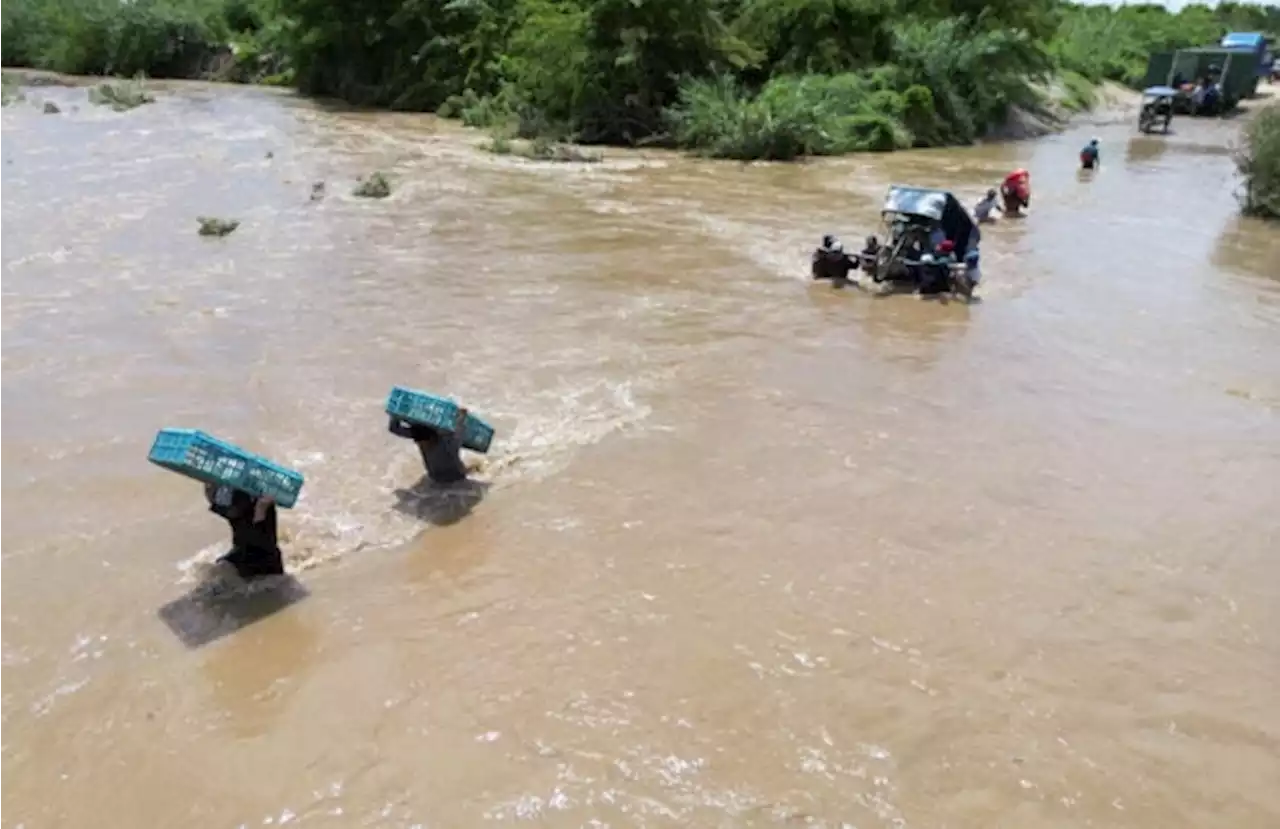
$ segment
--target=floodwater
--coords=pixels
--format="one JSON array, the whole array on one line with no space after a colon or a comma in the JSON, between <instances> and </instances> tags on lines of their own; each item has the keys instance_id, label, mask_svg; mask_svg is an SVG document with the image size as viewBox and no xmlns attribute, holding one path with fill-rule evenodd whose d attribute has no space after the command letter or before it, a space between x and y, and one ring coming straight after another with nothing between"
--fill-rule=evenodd
<instances>
[{"instance_id":1,"label":"floodwater","mask_svg":"<svg viewBox=\"0 0 1280 829\"><path fill-rule=\"evenodd\" d=\"M1178 120L1170 137L1135 138L1131 119L1091 128L1102 140L1104 167L1088 180L1074 170L1083 129L1037 142L777 166L704 162L656 152L607 151L602 165L542 165L474 150L478 136L423 116L332 112L265 90L176 85L151 105L121 115L85 105L83 89L49 88L3 113L3 770L5 827L580 827L1277 827L1280 823L1280 229L1237 217L1229 147L1238 124ZM809 283L807 253L827 230L859 244L890 180L951 188L968 204L1015 165L1033 170L1034 213L985 231L983 301L965 306ZM145 462L157 428L200 427L296 467L308 477L298 508L280 513L292 579L245 594L192 598L228 535L194 483ZM416 451L387 434L382 402L393 383L454 394L496 424L498 437L469 491L423 494ZM388 170L397 189L385 202L351 197L356 177ZM198 214L242 220L223 240L197 236ZM62 115L41 115L40 98L58 101Z\"/></svg>"}]
</instances>

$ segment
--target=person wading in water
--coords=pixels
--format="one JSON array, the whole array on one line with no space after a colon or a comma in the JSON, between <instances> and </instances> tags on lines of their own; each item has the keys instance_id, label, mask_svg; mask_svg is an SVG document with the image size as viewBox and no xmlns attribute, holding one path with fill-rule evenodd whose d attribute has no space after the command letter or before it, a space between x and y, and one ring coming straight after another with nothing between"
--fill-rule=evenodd
<instances>
[{"instance_id":1,"label":"person wading in water","mask_svg":"<svg viewBox=\"0 0 1280 829\"><path fill-rule=\"evenodd\" d=\"M432 427L413 423L392 417L389 424L389 431L395 435L413 440L419 448L428 476L432 482L439 484L451 484L467 479L468 471L460 456L468 412L466 408L458 407L453 432L442 432Z\"/></svg>"},{"instance_id":2,"label":"person wading in water","mask_svg":"<svg viewBox=\"0 0 1280 829\"><path fill-rule=\"evenodd\" d=\"M241 578L247 581L261 577L284 574L283 556L278 545L275 501L269 497L255 497L246 492L229 487L210 484L205 487L210 510L227 521L232 531L232 549L217 560L230 564Z\"/></svg>"}]
</instances>

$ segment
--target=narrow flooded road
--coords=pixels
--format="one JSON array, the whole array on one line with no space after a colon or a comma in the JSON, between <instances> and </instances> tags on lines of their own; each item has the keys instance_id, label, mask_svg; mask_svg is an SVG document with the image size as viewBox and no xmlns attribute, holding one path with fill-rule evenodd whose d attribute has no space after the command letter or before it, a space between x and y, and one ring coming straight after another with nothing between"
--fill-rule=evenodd
<instances>
[{"instance_id":1,"label":"narrow flooded road","mask_svg":"<svg viewBox=\"0 0 1280 829\"><path fill-rule=\"evenodd\" d=\"M421 116L331 112L269 91L177 85L155 104L121 115L84 105L82 89L41 89L65 114L20 105L3 110L3 763L6 827L197 826L538 826L1273 827L1280 824L1280 544L1275 493L1280 474L1280 229L1237 218L1228 122L1176 121L1174 136L1137 138L1130 121L1100 128L1104 168L1086 181L1074 169L1084 130L1030 143L774 166L712 163L660 153L607 152L603 165L543 165L476 152L477 136ZM1033 171L1034 214L984 231L982 302L941 304L808 283L807 254L824 231L854 242L873 230L889 182L949 187L968 205L1015 165ZM212 620L184 597L227 539L195 485L145 462L156 429L197 426L260 451L307 474L303 501L280 517L299 601L276 611L268 592L245 597ZM419 459L386 431L382 401L396 382L455 394L499 428L473 502L418 498ZM377 168L391 172L397 191L385 202L351 198L353 180ZM240 218L242 227L224 240L196 236L196 215Z\"/></svg>"}]
</instances>

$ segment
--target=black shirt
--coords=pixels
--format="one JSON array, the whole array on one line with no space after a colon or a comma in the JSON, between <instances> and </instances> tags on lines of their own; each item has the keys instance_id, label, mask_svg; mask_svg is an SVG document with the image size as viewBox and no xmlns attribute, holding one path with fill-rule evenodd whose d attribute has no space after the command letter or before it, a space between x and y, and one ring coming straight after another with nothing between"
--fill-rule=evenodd
<instances>
[{"instance_id":1,"label":"black shirt","mask_svg":"<svg viewBox=\"0 0 1280 829\"><path fill-rule=\"evenodd\" d=\"M254 522L255 505L253 497L242 491L237 490L232 492L229 504L221 504L216 497L211 496L210 510L227 520L231 527L233 548L245 550L273 553L278 550L276 505L269 504L262 521Z\"/></svg>"},{"instance_id":2,"label":"black shirt","mask_svg":"<svg viewBox=\"0 0 1280 829\"><path fill-rule=\"evenodd\" d=\"M409 438L418 443L426 469L431 480L437 483L453 483L467 478L467 470L460 457L463 435L461 431L443 433L431 427L391 418L389 431L399 436Z\"/></svg>"}]
</instances>

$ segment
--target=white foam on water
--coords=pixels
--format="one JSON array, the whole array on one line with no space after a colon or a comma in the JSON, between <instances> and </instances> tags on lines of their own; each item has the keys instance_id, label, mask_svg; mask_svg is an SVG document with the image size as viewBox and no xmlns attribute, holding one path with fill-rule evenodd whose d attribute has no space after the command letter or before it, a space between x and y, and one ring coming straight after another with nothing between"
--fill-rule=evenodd
<instances>
[{"instance_id":1,"label":"white foam on water","mask_svg":"<svg viewBox=\"0 0 1280 829\"><path fill-rule=\"evenodd\" d=\"M306 571L352 553L394 547L408 542L431 528L426 520L396 508L398 496L410 490L422 478L421 460L413 448L389 438L383 451L374 453L362 444L368 431L355 425L353 417L334 408L333 423L324 427L340 441L326 450L281 446L281 461L305 473L308 481L294 509L279 511L280 540L288 571ZM486 457L464 452L464 459L473 470L472 479L489 487L488 497L515 485L534 484L566 469L578 451L647 420L652 408L637 399L634 381L614 382L601 379L581 385L568 384L536 391L521 399L487 406L484 413L492 422L511 425L498 432L493 449ZM222 569L214 563L229 547L225 540L201 549L178 565L182 582L199 582L217 578ZM439 489L424 496L444 507L451 498L463 498L467 495ZM405 494L412 502L423 499Z\"/></svg>"}]
</instances>

